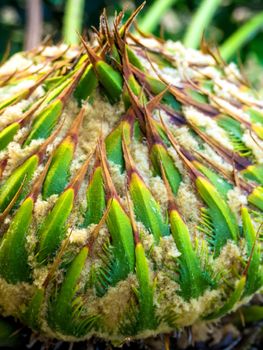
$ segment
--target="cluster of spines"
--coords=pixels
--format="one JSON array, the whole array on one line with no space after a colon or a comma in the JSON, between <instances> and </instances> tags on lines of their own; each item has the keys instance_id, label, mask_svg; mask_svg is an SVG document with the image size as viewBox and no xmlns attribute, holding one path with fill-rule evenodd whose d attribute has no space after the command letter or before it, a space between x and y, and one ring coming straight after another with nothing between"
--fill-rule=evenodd
<instances>
[{"instance_id":1,"label":"cluster of spines","mask_svg":"<svg viewBox=\"0 0 263 350\"><path fill-rule=\"evenodd\" d=\"M137 12L120 28L121 15L116 18L113 31L108 30L107 17L103 16L98 37L100 46L92 48L83 40L86 53L81 50L75 61L65 63L72 67L66 72L61 68L65 62L64 53L55 57L53 67L44 73L38 71L35 85L0 103L0 111L30 96L40 84L46 89L45 96L30 105L20 118L0 130L0 143L2 152L6 149L20 129L26 126L30 131L19 140L21 148L26 147L34 140L45 139L43 143L24 160L8 177L4 176L9 156L2 158L1 164L0 211L4 229L4 218L11 214L11 222L3 235L0 248L0 274L8 283L33 282L32 268L28 261L27 235L34 220L34 205L40 193L45 201L53 194L59 195L54 205L36 231L37 242L34 253L37 266L49 265L49 273L42 286L36 292L21 318L33 328L41 327L40 316L42 304L48 298L47 318L51 329L78 337L96 331L108 334L99 315L90 314L79 284L88 256L92 257L93 247L102 225L106 225L109 232L109 240L105 243L101 256L101 266L95 270L92 284L98 297L102 297L108 290L135 272L137 280L130 308L131 321L128 325L120 319L119 331L134 335L147 329L157 329L161 319L155 316L154 292L155 288L154 273L150 267L150 259L142 243L142 233L138 230L136 222L141 222L153 239L155 245L159 244L161 238L171 234L180 254L174 266L174 278L180 286L178 293L186 301L202 296L206 290L216 288L219 283L211 268L203 263L205 257L200 256L187 226L176 204L176 196L183 178L167 148L173 148L189 174L196 192L203 204L199 230L204 233L210 254L216 259L229 240L236 244L244 237L246 244L246 256L244 260L244 268L231 292L227 292L228 299L208 315L203 316L208 319L218 318L230 311L239 300L256 292L263 285L261 246L259 242L259 233L254 230L249 208L243 206L240 210L243 228L241 233L237 220L226 201L228 191L238 185L247 194L249 204L257 208L259 212L263 210L262 165L256 163L252 153L242 141L244 127L262 139L263 114L252 107L243 107L250 116L251 123L227 109L222 113L209 102L219 103L211 87L212 81L206 78L196 82L186 81L182 89L169 84L156 69L153 63L173 67L174 61L161 48L152 50L143 46L140 40L127 32ZM47 148L58 136L63 126L62 112L72 93L81 105L100 84L112 104L123 97L126 112L114 129L104 138L100 136L95 152L89 156L75 176L70 181L70 168L78 141L78 137L85 111L84 106L70 128L51 155L47 157ZM87 186L86 197L87 209L80 227L96 226L87 242L69 264L63 280L54 295L46 295L53 277L63 260L63 256L69 243L67 224L77 198L80 187L86 176L93 156L95 161ZM234 169L233 174L225 171L197 153L191 153L178 142L161 117L157 121L152 113L156 108L167 113L172 123L177 126L187 125L199 140L208 144ZM134 140L140 141L146 139L153 172L162 178L168 195L168 207L167 216L163 215L158 203L140 174L132 157L130 146ZM207 135L206 130L192 124L184 115L181 108L190 105L214 120L226 131L234 150L229 150L217 140ZM121 174L126 171L127 187L127 210L116 190L110 174L109 161L119 166ZM14 84L25 78L31 78L30 73L22 72L16 75L3 76L2 85ZM155 74L147 72L137 57L138 52L143 58L148 60ZM43 169L39 177L35 179L34 174L41 164ZM176 323L176 318L166 314L162 319L170 319L172 324ZM127 36L136 43L136 50L129 46Z\"/></svg>"}]
</instances>

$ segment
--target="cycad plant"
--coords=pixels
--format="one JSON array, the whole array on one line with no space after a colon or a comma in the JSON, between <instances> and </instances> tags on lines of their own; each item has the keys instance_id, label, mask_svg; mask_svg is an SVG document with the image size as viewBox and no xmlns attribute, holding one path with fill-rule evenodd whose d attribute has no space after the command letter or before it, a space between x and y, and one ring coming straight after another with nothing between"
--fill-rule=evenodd
<instances>
[{"instance_id":1,"label":"cycad plant","mask_svg":"<svg viewBox=\"0 0 263 350\"><path fill-rule=\"evenodd\" d=\"M140 32L135 34L128 31L140 7L126 22L122 23L123 13L117 15L111 30L104 13L93 41L82 39L82 46L45 46L15 55L0 68L0 173L1 177L0 194L1 229L0 258L0 309L3 316L11 315L45 337L76 341L96 336L119 343L128 339L143 338L192 325L200 321L209 322L220 318L247 301L263 287L261 230L263 205L263 106L233 63L227 66L203 41L201 52L185 48L182 44L158 39Z\"/></svg>"}]
</instances>

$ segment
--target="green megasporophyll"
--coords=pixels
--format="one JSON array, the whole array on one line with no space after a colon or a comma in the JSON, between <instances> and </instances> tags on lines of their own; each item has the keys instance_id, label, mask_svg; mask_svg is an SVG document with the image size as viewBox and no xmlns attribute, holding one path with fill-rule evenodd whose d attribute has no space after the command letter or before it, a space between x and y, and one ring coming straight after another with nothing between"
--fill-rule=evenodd
<instances>
[{"instance_id":1,"label":"green megasporophyll","mask_svg":"<svg viewBox=\"0 0 263 350\"><path fill-rule=\"evenodd\" d=\"M234 64L225 65L219 57L184 47L180 42L164 41L143 34L128 32L136 13L123 24L123 14L116 16L113 29L109 29L103 14L98 40L67 48L63 43L57 46L42 46L31 51L18 53L0 66L0 315L14 317L44 337L75 341L95 336L120 344L127 339L139 339L218 319L245 303L263 287L262 241L263 203L263 103L258 99Z\"/></svg>"}]
</instances>

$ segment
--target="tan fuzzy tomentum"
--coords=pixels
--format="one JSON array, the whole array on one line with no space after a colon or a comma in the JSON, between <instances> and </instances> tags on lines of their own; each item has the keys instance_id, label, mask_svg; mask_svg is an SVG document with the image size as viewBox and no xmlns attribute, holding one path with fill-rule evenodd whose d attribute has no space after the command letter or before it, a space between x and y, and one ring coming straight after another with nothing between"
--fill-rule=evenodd
<instances>
[{"instance_id":1,"label":"tan fuzzy tomentum","mask_svg":"<svg viewBox=\"0 0 263 350\"><path fill-rule=\"evenodd\" d=\"M96 336L119 343L127 339L142 338L195 324L200 321L211 322L232 311L262 289L263 281L261 226L263 215L263 104L247 85L235 65L226 66L213 52L187 49L178 42L164 41L142 34L132 34L127 31L136 13L126 23L122 23L122 15L116 16L113 30L109 30L106 18L102 17L100 30L92 44L84 41L80 47L42 46L34 50L17 54L0 67L0 311L3 316L14 316L42 336L75 341Z\"/></svg>"}]
</instances>

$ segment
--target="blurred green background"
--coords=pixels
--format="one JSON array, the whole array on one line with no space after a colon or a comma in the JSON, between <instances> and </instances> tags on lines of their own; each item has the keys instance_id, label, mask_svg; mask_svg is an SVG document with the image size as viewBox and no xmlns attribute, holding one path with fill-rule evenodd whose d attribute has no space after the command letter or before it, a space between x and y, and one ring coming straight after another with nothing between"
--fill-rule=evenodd
<instances>
[{"instance_id":1,"label":"blurred green background","mask_svg":"<svg viewBox=\"0 0 263 350\"><path fill-rule=\"evenodd\" d=\"M257 88L263 89L263 39L263 0L181 0L148 0L138 19L139 24L145 29L156 35L175 40L182 40L189 46L197 47L200 40L200 36L204 33L206 39L212 44L223 47L227 60L241 61L246 75ZM86 29L99 24L99 15L105 7L109 16L114 16L114 12L124 8L129 15L142 1L136 0L122 0L118 1L104 0L0 0L0 58L4 53L6 48L9 44L11 53L22 50L25 46L29 33L26 29L29 19L29 9L33 2L39 4L42 20L37 19L38 28L41 32L42 39L49 35L53 38L54 43L60 41L66 31L74 32L71 19L75 17L71 9L77 10L76 15L82 28ZM235 34L245 23L252 22L241 33ZM68 3L69 23L66 19L65 10ZM70 9L70 3L74 6ZM223 46L227 42L227 48Z\"/></svg>"}]
</instances>

